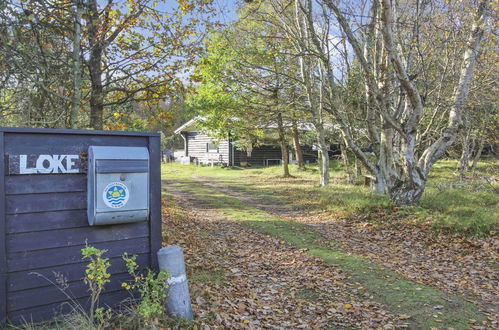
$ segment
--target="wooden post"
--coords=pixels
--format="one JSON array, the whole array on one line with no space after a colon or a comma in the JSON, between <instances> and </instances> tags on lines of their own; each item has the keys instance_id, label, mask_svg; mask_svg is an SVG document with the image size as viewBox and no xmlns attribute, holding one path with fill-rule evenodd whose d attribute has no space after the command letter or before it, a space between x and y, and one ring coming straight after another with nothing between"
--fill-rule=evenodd
<instances>
[{"instance_id":1,"label":"wooden post","mask_svg":"<svg viewBox=\"0 0 499 330\"><path fill-rule=\"evenodd\" d=\"M150 258L150 265L153 270L158 271L158 261L154 251L161 249L162 234L161 211L161 207L157 208L153 205L161 205L161 181L160 156L159 152L160 140L159 136L150 136L148 141L150 157L150 175L149 173L150 197L149 199L150 203L150 245L151 249Z\"/></svg>"},{"instance_id":2,"label":"wooden post","mask_svg":"<svg viewBox=\"0 0 499 330\"><path fill-rule=\"evenodd\" d=\"M6 245L6 240L4 239L6 234L5 207L5 182L4 141L4 133L0 131L0 237L3 239L0 242L0 328L4 327L7 317L7 280L6 276L7 270Z\"/></svg>"}]
</instances>

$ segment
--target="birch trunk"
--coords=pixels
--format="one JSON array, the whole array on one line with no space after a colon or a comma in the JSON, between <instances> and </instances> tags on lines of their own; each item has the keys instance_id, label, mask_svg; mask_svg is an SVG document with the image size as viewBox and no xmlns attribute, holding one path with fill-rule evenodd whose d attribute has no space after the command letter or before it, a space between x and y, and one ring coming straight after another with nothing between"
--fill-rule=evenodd
<instances>
[{"instance_id":1,"label":"birch trunk","mask_svg":"<svg viewBox=\"0 0 499 330\"><path fill-rule=\"evenodd\" d=\"M345 143L340 144L341 151L341 155L345 170L347 174L347 183L350 184L354 184L355 180L355 178L348 151Z\"/></svg>"},{"instance_id":2,"label":"birch trunk","mask_svg":"<svg viewBox=\"0 0 499 330\"><path fill-rule=\"evenodd\" d=\"M481 138L478 145L478 148L474 157L472 165L470 170L471 170L472 173L474 173L477 167L477 165L480 159L481 155L483 151L484 145L484 140L485 139Z\"/></svg>"},{"instance_id":3,"label":"birch trunk","mask_svg":"<svg viewBox=\"0 0 499 330\"><path fill-rule=\"evenodd\" d=\"M289 168L289 152L287 142L285 136L284 126L283 123L282 114L279 112L277 116L278 128L279 141L281 148L282 157L282 161L283 177L290 177Z\"/></svg>"},{"instance_id":4,"label":"birch trunk","mask_svg":"<svg viewBox=\"0 0 499 330\"><path fill-rule=\"evenodd\" d=\"M463 60L461 69L459 82L455 89L453 103L450 110L447 127L444 131L439 139L426 149L420 158L418 164L422 171L423 175L427 178L430 170L436 161L440 159L455 141L458 132L462 125L462 118L464 113L476 62L479 54L480 47L484 33L484 23L487 12L487 0L481 0L468 41L468 45L463 55Z\"/></svg>"},{"instance_id":5,"label":"birch trunk","mask_svg":"<svg viewBox=\"0 0 499 330\"><path fill-rule=\"evenodd\" d=\"M404 94L405 105L400 107L394 114L388 101L390 95L377 85L376 77L372 66L343 13L335 1L331 0L324 0L325 5L332 10L351 45L356 55L363 72L368 91L376 103L376 109L383 121L383 131L381 135L380 148L376 168L370 167L365 155L359 150L351 140L351 133L346 125L341 125L342 133L348 140L348 144L375 175L376 179L376 190L380 192L387 189L393 202L400 205L410 205L418 203L424 191L429 172L435 162L439 160L454 142L461 126L472 79L479 52L480 45L484 34L484 22L487 10L487 0L481 0L474 21L463 58L460 75L459 82L454 90L454 97L453 104L450 110L447 127L436 141L426 149L418 160L415 149L418 131L420 127L423 110L423 104L420 93L410 78L408 72L408 67L401 58L394 33L396 21L393 9L398 4L390 0L379 0L373 2L373 8L381 3L381 29L383 36L384 47L388 53L390 67L383 68L388 72L393 72ZM393 161L393 134L399 135L396 142L400 147L400 154L397 150L397 161ZM414 33L418 33L417 28Z\"/></svg>"},{"instance_id":6,"label":"birch trunk","mask_svg":"<svg viewBox=\"0 0 499 330\"><path fill-rule=\"evenodd\" d=\"M355 170L356 176L357 178L362 176L363 175L362 171L362 167L361 164L357 158L355 158Z\"/></svg>"},{"instance_id":7,"label":"birch trunk","mask_svg":"<svg viewBox=\"0 0 499 330\"><path fill-rule=\"evenodd\" d=\"M325 131L322 123L320 123L315 126L317 131L318 143L319 164L320 178L320 187L324 187L329 185L330 178L329 173L329 161L328 148L325 137Z\"/></svg>"},{"instance_id":8,"label":"birch trunk","mask_svg":"<svg viewBox=\"0 0 499 330\"><path fill-rule=\"evenodd\" d=\"M461 176L463 177L468 170L469 168L469 162L471 155L472 150L473 151L474 147L470 144L471 138L471 128L467 128L465 136L462 145L462 151L461 156L459 162L458 170L459 170Z\"/></svg>"},{"instance_id":9,"label":"birch trunk","mask_svg":"<svg viewBox=\"0 0 499 330\"><path fill-rule=\"evenodd\" d=\"M300 144L299 133L296 121L292 121L292 129L293 145L298 169L302 170L303 168L304 170L304 164L303 151Z\"/></svg>"},{"instance_id":10,"label":"birch trunk","mask_svg":"<svg viewBox=\"0 0 499 330\"><path fill-rule=\"evenodd\" d=\"M305 55L309 46L306 44L311 39L309 35L309 27L306 26L311 20L311 14L312 2L309 0L307 3L308 12L302 12L299 0L295 0L295 17L297 28L298 50L300 53L299 59L301 80L305 88L307 100L307 106L313 117L313 123L315 128L318 147L318 155L320 179L320 186L323 187L329 185L329 158L323 122L322 104L320 100L317 100L313 88L314 78L311 59ZM319 91L322 95L322 86ZM310 16L305 18L304 14Z\"/></svg>"}]
</instances>

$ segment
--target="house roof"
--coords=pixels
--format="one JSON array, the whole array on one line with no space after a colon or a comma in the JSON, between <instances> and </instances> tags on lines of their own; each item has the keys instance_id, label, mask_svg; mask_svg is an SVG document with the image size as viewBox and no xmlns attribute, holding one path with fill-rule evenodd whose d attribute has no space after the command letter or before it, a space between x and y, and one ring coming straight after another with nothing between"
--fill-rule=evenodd
<instances>
[{"instance_id":1,"label":"house roof","mask_svg":"<svg viewBox=\"0 0 499 330\"><path fill-rule=\"evenodd\" d=\"M195 126L194 124L198 121L200 120L204 120L205 118L206 117L198 116L188 121L179 127L174 131L175 134L179 134L183 131L185 131L189 128Z\"/></svg>"},{"instance_id":2,"label":"house roof","mask_svg":"<svg viewBox=\"0 0 499 330\"><path fill-rule=\"evenodd\" d=\"M203 121L207 119L202 116L198 116L188 121L179 127L174 131L175 134L179 134L182 132L195 127L195 123L199 121ZM313 131L315 128L313 124L309 122L302 122L297 124L299 131ZM324 123L324 128L327 130L333 130L338 129L337 125L329 123ZM261 128L266 129L277 129L279 126L275 123L270 123L264 126L261 126ZM284 125L286 128L290 128L292 124L289 122L285 122Z\"/></svg>"}]
</instances>

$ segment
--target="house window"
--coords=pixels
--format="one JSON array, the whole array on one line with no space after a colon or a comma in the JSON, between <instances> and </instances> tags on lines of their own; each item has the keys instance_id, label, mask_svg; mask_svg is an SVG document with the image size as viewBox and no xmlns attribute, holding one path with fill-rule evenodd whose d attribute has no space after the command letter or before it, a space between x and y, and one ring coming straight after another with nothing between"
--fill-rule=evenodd
<instances>
[{"instance_id":1,"label":"house window","mask_svg":"<svg viewBox=\"0 0 499 330\"><path fill-rule=\"evenodd\" d=\"M219 149L214 143L210 142L211 143L206 143L206 152L217 152L218 154L219 150Z\"/></svg>"}]
</instances>

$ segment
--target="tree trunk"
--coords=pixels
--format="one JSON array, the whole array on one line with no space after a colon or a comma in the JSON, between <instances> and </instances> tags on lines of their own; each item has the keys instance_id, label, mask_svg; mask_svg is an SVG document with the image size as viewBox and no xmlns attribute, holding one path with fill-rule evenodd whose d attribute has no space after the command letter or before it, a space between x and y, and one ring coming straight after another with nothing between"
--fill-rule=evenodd
<instances>
[{"instance_id":1,"label":"tree trunk","mask_svg":"<svg viewBox=\"0 0 499 330\"><path fill-rule=\"evenodd\" d=\"M355 179L354 176L353 170L351 164L345 143L341 143L341 153L342 159L347 175L347 183L350 184L354 184Z\"/></svg>"},{"instance_id":2,"label":"tree trunk","mask_svg":"<svg viewBox=\"0 0 499 330\"><path fill-rule=\"evenodd\" d=\"M398 181L396 185L392 186L390 190L390 196L392 201L397 205L413 205L418 203L424 191L426 182L422 181L420 185L416 185L412 184L406 180L402 181Z\"/></svg>"},{"instance_id":3,"label":"tree trunk","mask_svg":"<svg viewBox=\"0 0 499 330\"><path fill-rule=\"evenodd\" d=\"M475 171L480 158L484 147L484 140L482 137L479 142L477 151L474 157L472 165L470 170L474 173Z\"/></svg>"},{"instance_id":4,"label":"tree trunk","mask_svg":"<svg viewBox=\"0 0 499 330\"><path fill-rule=\"evenodd\" d=\"M98 24L99 20L99 13L96 0L92 0L88 4L89 17L88 24L89 43L91 48L88 65L90 74L91 85L90 106L90 127L94 129L103 129L103 107L104 109L103 100L104 100L102 78L102 65L103 45L101 40L99 37L99 28Z\"/></svg>"},{"instance_id":5,"label":"tree trunk","mask_svg":"<svg viewBox=\"0 0 499 330\"><path fill-rule=\"evenodd\" d=\"M471 138L471 128L467 128L462 144L462 151L461 156L459 162L458 169L461 176L462 178L468 170L469 164L469 160L473 149L470 144Z\"/></svg>"},{"instance_id":6,"label":"tree trunk","mask_svg":"<svg viewBox=\"0 0 499 330\"><path fill-rule=\"evenodd\" d=\"M362 170L362 166L360 162L356 157L355 160L355 165L354 165L355 167L356 177L361 177L363 175Z\"/></svg>"},{"instance_id":7,"label":"tree trunk","mask_svg":"<svg viewBox=\"0 0 499 330\"><path fill-rule=\"evenodd\" d=\"M320 186L323 187L329 185L330 178L329 169L329 161L328 148L326 142L324 128L321 122L316 125L318 141L319 164L320 180Z\"/></svg>"},{"instance_id":8,"label":"tree trunk","mask_svg":"<svg viewBox=\"0 0 499 330\"><path fill-rule=\"evenodd\" d=\"M299 50L302 55L299 57L300 71L301 78L306 91L307 101L307 106L313 117L314 126L316 130L316 134L318 146L318 155L320 179L320 186L323 187L329 185L329 159L323 123L323 107L324 103L322 97L323 88L320 85L319 92L319 100L316 100L317 96L313 89L315 87L313 81L314 71L310 58L305 57L303 54L308 53L303 44L299 43ZM309 28L307 28L307 22L311 20L311 15L312 1L307 2L308 11L306 13L309 17L302 16L303 13L300 8L299 1L295 1L295 18L299 27L298 31L299 39L304 41L309 39Z\"/></svg>"},{"instance_id":9,"label":"tree trunk","mask_svg":"<svg viewBox=\"0 0 499 330\"><path fill-rule=\"evenodd\" d=\"M463 60L458 84L454 91L453 102L449 114L449 120L446 128L438 139L429 147L425 150L419 160L418 165L421 169L425 177L428 177L430 170L434 163L440 159L455 141L458 132L462 125L462 119L466 109L466 104L474 71L475 65L477 61L481 44L485 30L485 18L488 13L488 0L481 0L476 14L471 33L468 40L467 47L463 55Z\"/></svg>"},{"instance_id":10,"label":"tree trunk","mask_svg":"<svg viewBox=\"0 0 499 330\"><path fill-rule=\"evenodd\" d=\"M304 170L304 163L303 152L300 143L299 136L299 132L298 130L296 121L293 121L292 125L292 129L293 145L295 153L298 169L302 170L303 168Z\"/></svg>"},{"instance_id":11,"label":"tree trunk","mask_svg":"<svg viewBox=\"0 0 499 330\"><path fill-rule=\"evenodd\" d=\"M82 76L81 73L81 59L80 55L81 43L81 24L82 12L83 10L81 0L74 0L75 6L75 19L74 26L73 49L73 85L74 87L72 101L72 106L70 111L69 126L73 129L77 127L77 112L80 107L81 97Z\"/></svg>"},{"instance_id":12,"label":"tree trunk","mask_svg":"<svg viewBox=\"0 0 499 330\"><path fill-rule=\"evenodd\" d=\"M289 152L287 142L285 136L284 127L283 125L282 114L279 112L277 116L278 127L279 141L281 147L282 159L283 176L286 177L290 177L289 168Z\"/></svg>"}]
</instances>

